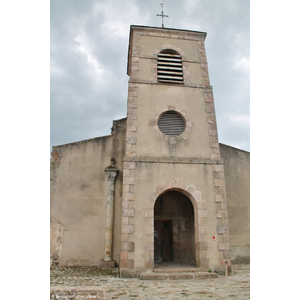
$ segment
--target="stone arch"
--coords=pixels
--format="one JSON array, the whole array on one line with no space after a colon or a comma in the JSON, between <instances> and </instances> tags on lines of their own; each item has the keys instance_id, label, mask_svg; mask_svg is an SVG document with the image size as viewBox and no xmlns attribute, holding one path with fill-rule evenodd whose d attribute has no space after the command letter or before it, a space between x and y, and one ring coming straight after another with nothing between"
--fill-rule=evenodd
<instances>
[{"instance_id":1,"label":"stone arch","mask_svg":"<svg viewBox=\"0 0 300 300\"><path fill-rule=\"evenodd\" d=\"M161 51L168 50L172 50L176 51L180 55L182 59L186 56L183 55L185 55L184 51L180 48L175 46L174 44L165 44L160 47L154 50L153 57L157 57L157 56Z\"/></svg>"},{"instance_id":2,"label":"stone arch","mask_svg":"<svg viewBox=\"0 0 300 300\"><path fill-rule=\"evenodd\" d=\"M147 223L151 225L145 227L145 232L149 237L148 239L149 243L147 247L151 254L149 263L147 267L154 268L154 207L157 199L161 195L169 191L177 191L181 193L187 197L190 201L193 207L194 213L195 253L195 258L197 267L206 266L206 256L207 244L201 241L203 240L202 235L206 234L206 230L207 218L206 201L201 198L201 191L196 189L194 185L189 185L183 182L181 182L179 178L175 178L163 185L159 185L156 187L156 191L151 194L151 197L145 200L144 213L145 218L149 218L148 219Z\"/></svg>"},{"instance_id":3,"label":"stone arch","mask_svg":"<svg viewBox=\"0 0 300 300\"><path fill-rule=\"evenodd\" d=\"M196 265L195 240L195 227L194 208L192 203L189 198L180 191L175 189L171 189L161 194L156 200L154 208L154 259L156 262L167 261L171 261L192 265Z\"/></svg>"}]
</instances>

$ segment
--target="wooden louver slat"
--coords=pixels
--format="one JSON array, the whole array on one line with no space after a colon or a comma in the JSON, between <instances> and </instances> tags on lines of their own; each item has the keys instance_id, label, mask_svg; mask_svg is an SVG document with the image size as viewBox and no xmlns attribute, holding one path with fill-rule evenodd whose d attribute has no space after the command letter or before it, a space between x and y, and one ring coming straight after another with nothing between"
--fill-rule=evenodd
<instances>
[{"instance_id":1,"label":"wooden louver slat","mask_svg":"<svg viewBox=\"0 0 300 300\"><path fill-rule=\"evenodd\" d=\"M181 83L183 83L183 74L181 56L176 54L170 53L160 53L158 54L157 67L157 77L159 82Z\"/></svg>"}]
</instances>

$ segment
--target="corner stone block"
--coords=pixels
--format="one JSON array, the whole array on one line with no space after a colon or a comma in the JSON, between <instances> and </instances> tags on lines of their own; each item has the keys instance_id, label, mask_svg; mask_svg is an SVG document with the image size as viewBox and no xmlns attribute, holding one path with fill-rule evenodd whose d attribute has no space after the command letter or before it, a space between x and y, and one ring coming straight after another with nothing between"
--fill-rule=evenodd
<instances>
[{"instance_id":1,"label":"corner stone block","mask_svg":"<svg viewBox=\"0 0 300 300\"><path fill-rule=\"evenodd\" d=\"M122 200L122 209L129 209L129 201L126 201Z\"/></svg>"},{"instance_id":2,"label":"corner stone block","mask_svg":"<svg viewBox=\"0 0 300 300\"><path fill-rule=\"evenodd\" d=\"M217 194L215 197L215 202L219 202L217 203L224 201L225 198L226 197L220 194Z\"/></svg>"},{"instance_id":3,"label":"corner stone block","mask_svg":"<svg viewBox=\"0 0 300 300\"><path fill-rule=\"evenodd\" d=\"M121 260L120 263L119 267L122 269L123 268L128 268L133 269L134 267L134 260L130 259L126 260Z\"/></svg>"},{"instance_id":4,"label":"corner stone block","mask_svg":"<svg viewBox=\"0 0 300 300\"><path fill-rule=\"evenodd\" d=\"M151 261L147 261L144 263L144 267L147 269L153 269L154 267L152 259Z\"/></svg>"},{"instance_id":5,"label":"corner stone block","mask_svg":"<svg viewBox=\"0 0 300 300\"><path fill-rule=\"evenodd\" d=\"M223 242L229 242L230 241L230 237L229 233L223 233L222 238Z\"/></svg>"},{"instance_id":6,"label":"corner stone block","mask_svg":"<svg viewBox=\"0 0 300 300\"><path fill-rule=\"evenodd\" d=\"M214 110L214 106L211 102L211 104L208 104L206 107L206 112L209 113L213 112Z\"/></svg>"},{"instance_id":7,"label":"corner stone block","mask_svg":"<svg viewBox=\"0 0 300 300\"><path fill-rule=\"evenodd\" d=\"M126 143L130 145L136 145L137 141L137 138L135 137L131 137L133 138L128 138L126 139Z\"/></svg>"},{"instance_id":8,"label":"corner stone block","mask_svg":"<svg viewBox=\"0 0 300 300\"><path fill-rule=\"evenodd\" d=\"M134 217L135 215L135 209L133 208L123 208L122 211L122 216L125 217Z\"/></svg>"},{"instance_id":9,"label":"corner stone block","mask_svg":"<svg viewBox=\"0 0 300 300\"><path fill-rule=\"evenodd\" d=\"M130 185L126 184L128 185L124 184L126 185L123 184L123 193L134 192L134 185ZM125 177L124 173L125 169L123 171L123 176ZM127 170L125 171L129 171L131 170ZM132 176L132 174L129 175Z\"/></svg>"},{"instance_id":10,"label":"corner stone block","mask_svg":"<svg viewBox=\"0 0 300 300\"><path fill-rule=\"evenodd\" d=\"M175 106L169 105L168 106L168 110L175 110L176 109Z\"/></svg>"},{"instance_id":11,"label":"corner stone block","mask_svg":"<svg viewBox=\"0 0 300 300\"><path fill-rule=\"evenodd\" d=\"M129 219L126 215L125 218L123 215L122 218L122 224L124 225L128 225L129 223Z\"/></svg>"},{"instance_id":12,"label":"corner stone block","mask_svg":"<svg viewBox=\"0 0 300 300\"><path fill-rule=\"evenodd\" d=\"M131 234L134 233L134 225L130 224L128 225L122 225L122 233L127 233Z\"/></svg>"},{"instance_id":13,"label":"corner stone block","mask_svg":"<svg viewBox=\"0 0 300 300\"><path fill-rule=\"evenodd\" d=\"M123 193L123 200L126 201L135 200L135 194L133 193Z\"/></svg>"},{"instance_id":14,"label":"corner stone block","mask_svg":"<svg viewBox=\"0 0 300 300\"><path fill-rule=\"evenodd\" d=\"M217 232L218 234L229 233L229 227L227 226L217 226Z\"/></svg>"},{"instance_id":15,"label":"corner stone block","mask_svg":"<svg viewBox=\"0 0 300 300\"><path fill-rule=\"evenodd\" d=\"M212 136L217 136L217 130L209 130L209 135Z\"/></svg>"},{"instance_id":16,"label":"corner stone block","mask_svg":"<svg viewBox=\"0 0 300 300\"><path fill-rule=\"evenodd\" d=\"M230 225L229 224L228 217L225 217L221 219L221 225L226 226Z\"/></svg>"},{"instance_id":17,"label":"corner stone block","mask_svg":"<svg viewBox=\"0 0 300 300\"><path fill-rule=\"evenodd\" d=\"M123 260L127 260L128 258L128 252L125 251L121 251L120 255L120 259Z\"/></svg>"},{"instance_id":18,"label":"corner stone block","mask_svg":"<svg viewBox=\"0 0 300 300\"><path fill-rule=\"evenodd\" d=\"M231 257L231 255L230 250L224 250L223 253L225 259L230 259Z\"/></svg>"},{"instance_id":19,"label":"corner stone block","mask_svg":"<svg viewBox=\"0 0 300 300\"><path fill-rule=\"evenodd\" d=\"M216 160L220 159L220 154L217 154L213 153L212 155L211 153L211 158L212 160Z\"/></svg>"},{"instance_id":20,"label":"corner stone block","mask_svg":"<svg viewBox=\"0 0 300 300\"><path fill-rule=\"evenodd\" d=\"M218 210L216 213L217 218L228 218L228 214L226 210Z\"/></svg>"},{"instance_id":21,"label":"corner stone block","mask_svg":"<svg viewBox=\"0 0 300 300\"><path fill-rule=\"evenodd\" d=\"M224 166L222 165L213 165L213 172L223 172L224 170Z\"/></svg>"},{"instance_id":22,"label":"corner stone block","mask_svg":"<svg viewBox=\"0 0 300 300\"><path fill-rule=\"evenodd\" d=\"M218 242L218 249L221 250L230 250L230 243L228 242Z\"/></svg>"},{"instance_id":23,"label":"corner stone block","mask_svg":"<svg viewBox=\"0 0 300 300\"><path fill-rule=\"evenodd\" d=\"M216 122L215 118L208 118L208 123L211 124L216 124Z\"/></svg>"},{"instance_id":24,"label":"corner stone block","mask_svg":"<svg viewBox=\"0 0 300 300\"><path fill-rule=\"evenodd\" d=\"M124 177L123 182L123 184L135 184L135 178L131 177Z\"/></svg>"},{"instance_id":25,"label":"corner stone block","mask_svg":"<svg viewBox=\"0 0 300 300\"><path fill-rule=\"evenodd\" d=\"M201 200L201 192L200 191L196 191L191 195L194 197L196 202L200 202Z\"/></svg>"},{"instance_id":26,"label":"corner stone block","mask_svg":"<svg viewBox=\"0 0 300 300\"><path fill-rule=\"evenodd\" d=\"M134 251L134 242L122 242L121 245L121 251Z\"/></svg>"},{"instance_id":27,"label":"corner stone block","mask_svg":"<svg viewBox=\"0 0 300 300\"><path fill-rule=\"evenodd\" d=\"M202 201L197 201L197 204L198 210L206 210L207 209L207 205L205 200L200 200Z\"/></svg>"},{"instance_id":28,"label":"corner stone block","mask_svg":"<svg viewBox=\"0 0 300 300\"><path fill-rule=\"evenodd\" d=\"M132 132L137 132L137 126L133 125L129 128L127 129ZM135 143L136 145L136 140ZM132 119L133 119L133 118L132 117Z\"/></svg>"},{"instance_id":29,"label":"corner stone block","mask_svg":"<svg viewBox=\"0 0 300 300\"><path fill-rule=\"evenodd\" d=\"M225 186L225 180L223 179L215 179L214 182L214 186Z\"/></svg>"},{"instance_id":30,"label":"corner stone block","mask_svg":"<svg viewBox=\"0 0 300 300\"><path fill-rule=\"evenodd\" d=\"M211 148L218 148L219 147L219 143L217 142L210 142L209 144Z\"/></svg>"}]
</instances>

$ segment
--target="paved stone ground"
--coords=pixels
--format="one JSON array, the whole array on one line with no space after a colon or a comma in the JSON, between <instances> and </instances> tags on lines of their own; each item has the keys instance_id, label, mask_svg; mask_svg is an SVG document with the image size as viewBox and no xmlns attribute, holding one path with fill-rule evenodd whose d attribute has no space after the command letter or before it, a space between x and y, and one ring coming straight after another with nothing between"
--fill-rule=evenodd
<instances>
[{"instance_id":1,"label":"paved stone ground","mask_svg":"<svg viewBox=\"0 0 300 300\"><path fill-rule=\"evenodd\" d=\"M160 281L153 281L147 280L118 278L118 271L113 269L107 269L103 274L103 269L95 267L71 267L65 268L51 267L51 285L58 286L103 286L106 290L106 299L163 299L167 300L180 299L199 299L203 300L208 299L212 300L221 299L227 299L246 300L250 299L250 265L232 265L232 275L227 277L221 276L215 279L210 279L190 281L180 281L176 280Z\"/></svg>"}]
</instances>

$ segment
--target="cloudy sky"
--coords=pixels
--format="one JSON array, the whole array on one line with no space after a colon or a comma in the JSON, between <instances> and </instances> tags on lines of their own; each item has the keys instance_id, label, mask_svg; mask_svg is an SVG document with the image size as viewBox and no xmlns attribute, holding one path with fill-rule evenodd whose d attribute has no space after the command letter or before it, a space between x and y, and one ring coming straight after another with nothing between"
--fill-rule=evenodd
<instances>
[{"instance_id":1,"label":"cloudy sky","mask_svg":"<svg viewBox=\"0 0 300 300\"><path fill-rule=\"evenodd\" d=\"M63 144L110 134L110 129L113 120L126 117L126 108L128 77L126 73L128 44L130 25L139 25L161 27L161 18L155 15L161 12L160 0L143 1L137 0L50 0L50 46L51 50L50 69L51 73L50 122L50 131L51 146ZM245 150L250 151L250 91L249 87L250 35L250 9L248 0L232 0L228 1L212 0L164 0L164 11L169 17L164 19L165 27L201 31L207 32L206 47L210 79L214 94L220 142Z\"/></svg>"}]
</instances>

